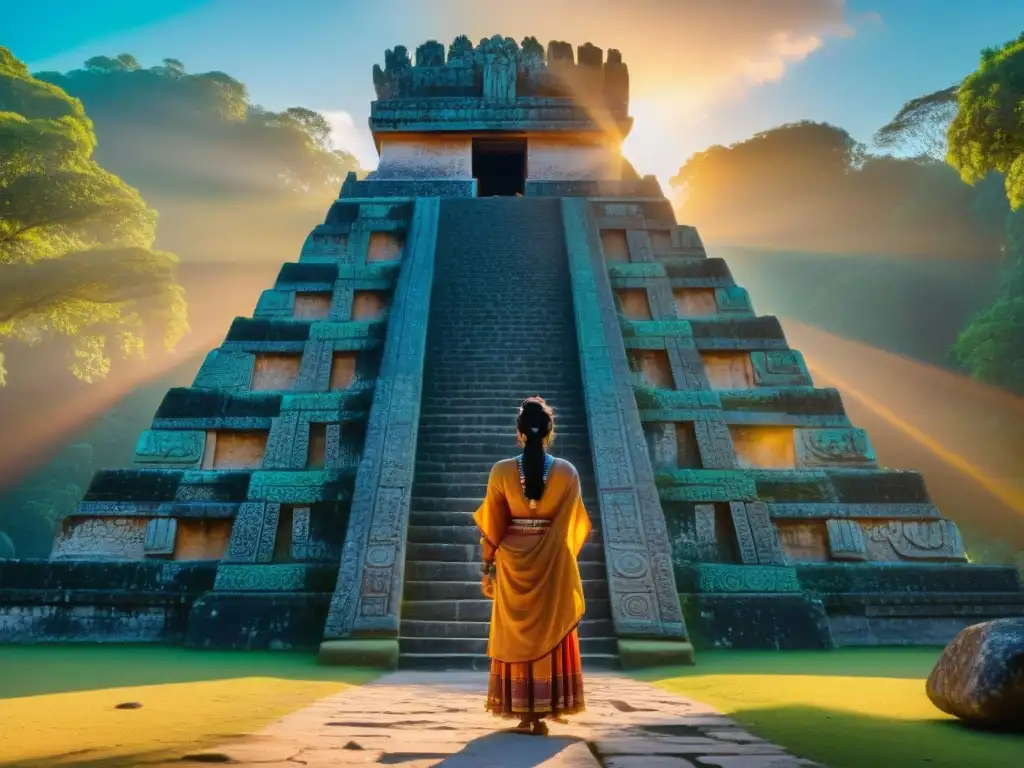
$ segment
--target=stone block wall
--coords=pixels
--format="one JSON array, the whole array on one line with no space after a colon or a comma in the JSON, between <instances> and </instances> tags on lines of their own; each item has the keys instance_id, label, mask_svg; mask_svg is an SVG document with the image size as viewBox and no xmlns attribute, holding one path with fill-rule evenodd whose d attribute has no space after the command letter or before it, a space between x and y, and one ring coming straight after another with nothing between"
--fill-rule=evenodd
<instances>
[{"instance_id":1,"label":"stone block wall","mask_svg":"<svg viewBox=\"0 0 1024 768\"><path fill-rule=\"evenodd\" d=\"M677 580L689 615L699 616L693 632L715 645L769 644L778 647L822 647L845 642L869 642L887 634L847 620L850 614L947 621L945 626L922 634L933 639L970 614L981 590L1001 594L988 597L990 606L1014 604L1024 613L1021 591L1005 592L1006 581L967 578L972 587L927 606L892 608L892 596L929 589L928 573L967 573L966 554L955 523L940 516L919 473L879 467L867 433L850 423L837 390L816 388L800 353L790 348L777 318L757 315L747 291L736 285L725 261L708 257L694 228L677 225L667 200L591 200L596 233L616 307L633 390L670 537ZM857 596L853 573L883 569L892 573L887 588ZM823 582L801 584L800 567L832 567L838 575L823 592ZM779 630L759 633L743 625L754 606L763 614L765 605L773 605L777 618L760 623Z\"/></svg>"},{"instance_id":2,"label":"stone block wall","mask_svg":"<svg viewBox=\"0 0 1024 768\"><path fill-rule=\"evenodd\" d=\"M319 642L344 540L357 470L362 454L396 282L400 273L413 202L400 200L338 203L308 238L297 262L284 264L274 286L263 293L251 318L236 318L221 346L210 352L191 386L170 389L138 443L133 467L98 471L76 511L61 522L48 566L62 574L60 563L108 561L111 567L140 564L205 563L215 571L207 592L189 597L191 617L175 628L193 645L240 647L314 646ZM0 625L0 638L29 633L51 614L87 609L16 605L18 596L2 588L0 601L7 616L21 616ZM73 568L59 588L73 591L94 586L76 583ZM243 626L211 618L231 612L247 619ZM138 631L125 636L157 638L158 631ZM123 595L113 601L128 610L132 595ZM46 592L21 595L47 601Z\"/></svg>"}]
</instances>

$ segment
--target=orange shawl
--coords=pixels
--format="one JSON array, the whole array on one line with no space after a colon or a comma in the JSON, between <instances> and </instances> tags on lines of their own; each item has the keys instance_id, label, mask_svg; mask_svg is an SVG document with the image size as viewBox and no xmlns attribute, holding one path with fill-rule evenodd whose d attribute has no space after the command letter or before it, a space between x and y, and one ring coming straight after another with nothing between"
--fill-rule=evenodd
<instances>
[{"instance_id":1,"label":"orange shawl","mask_svg":"<svg viewBox=\"0 0 1024 768\"><path fill-rule=\"evenodd\" d=\"M483 536L485 549L495 549L495 590L487 656L506 663L532 662L548 654L577 626L584 613L585 604L577 557L591 530L591 523L582 501L579 477L571 463L556 458L537 509L530 509L521 487L516 460L508 459L495 464L490 474L486 498L473 517ZM545 534L505 541L505 533L511 518L533 518L550 519L552 523Z\"/></svg>"}]
</instances>

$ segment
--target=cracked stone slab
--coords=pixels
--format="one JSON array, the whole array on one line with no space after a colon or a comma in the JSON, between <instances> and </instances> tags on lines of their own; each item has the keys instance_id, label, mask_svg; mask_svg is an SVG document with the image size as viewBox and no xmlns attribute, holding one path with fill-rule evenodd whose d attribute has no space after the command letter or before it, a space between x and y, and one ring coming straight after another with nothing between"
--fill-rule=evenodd
<instances>
[{"instance_id":1,"label":"cracked stone slab","mask_svg":"<svg viewBox=\"0 0 1024 768\"><path fill-rule=\"evenodd\" d=\"M714 708L644 683L609 674L586 677L587 712L571 718L568 725L552 723L550 737L541 738L509 732L510 721L497 720L484 711L487 673L398 672L318 701L275 722L258 733L225 739L221 745L192 754L194 759L165 764L167 768L211 763L213 756L234 766L333 768L339 765L399 765L405 768L634 768L812 768L815 764L786 753L782 748L748 733Z\"/></svg>"}]
</instances>

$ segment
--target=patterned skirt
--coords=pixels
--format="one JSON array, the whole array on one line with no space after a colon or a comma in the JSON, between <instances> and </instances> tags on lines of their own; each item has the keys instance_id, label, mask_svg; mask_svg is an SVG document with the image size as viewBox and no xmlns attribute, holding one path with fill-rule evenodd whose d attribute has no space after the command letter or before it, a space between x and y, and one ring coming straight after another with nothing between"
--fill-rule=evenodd
<instances>
[{"instance_id":1,"label":"patterned skirt","mask_svg":"<svg viewBox=\"0 0 1024 768\"><path fill-rule=\"evenodd\" d=\"M509 663L491 660L489 685L486 710L499 717L521 718L533 715L541 717L557 717L578 713L585 710L582 670L578 634L575 628L551 653L534 662Z\"/></svg>"}]
</instances>

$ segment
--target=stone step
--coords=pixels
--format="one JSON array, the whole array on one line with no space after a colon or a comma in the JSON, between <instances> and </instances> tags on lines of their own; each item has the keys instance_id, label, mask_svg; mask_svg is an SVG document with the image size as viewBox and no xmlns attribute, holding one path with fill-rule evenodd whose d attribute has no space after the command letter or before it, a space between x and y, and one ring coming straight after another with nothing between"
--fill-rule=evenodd
<instances>
[{"instance_id":1,"label":"stone step","mask_svg":"<svg viewBox=\"0 0 1024 768\"><path fill-rule=\"evenodd\" d=\"M442 455L422 454L416 463L416 476L437 475L471 477L475 480L481 474L485 480L496 463L489 459L481 459L477 454L446 454ZM587 450L575 452L568 457L556 452L556 457L570 463L577 471L585 488L588 480L595 476L591 465L593 461L588 444ZM515 454L508 454L504 459L511 459ZM557 438L553 447L558 445Z\"/></svg>"},{"instance_id":2,"label":"stone step","mask_svg":"<svg viewBox=\"0 0 1024 768\"><path fill-rule=\"evenodd\" d=\"M510 349L505 343L499 348L478 346L474 344L458 343L441 344L433 349L428 348L429 365L435 369L451 365L460 365L497 366L503 369L518 369L524 366L542 365L564 369L565 365L575 362L576 350L567 347L560 349L543 346L533 343L520 349ZM501 329L504 337L506 329Z\"/></svg>"},{"instance_id":3,"label":"stone step","mask_svg":"<svg viewBox=\"0 0 1024 768\"><path fill-rule=\"evenodd\" d=\"M457 465L449 465L449 469L439 471L430 467L437 467L437 462L418 462L415 466L414 481L418 483L433 484L456 483L463 485L486 486L493 464L488 465L482 462L486 468L475 467L471 470L468 466L464 468ZM586 466L576 469L582 485L593 479L592 474Z\"/></svg>"},{"instance_id":4,"label":"stone step","mask_svg":"<svg viewBox=\"0 0 1024 768\"><path fill-rule=\"evenodd\" d=\"M428 433L417 435L417 448L424 454L444 452L463 453L472 453L481 458L492 458L496 461L516 455L521 450L513 436L502 439L498 436L437 435ZM580 434L562 435L557 434L555 439L561 451L565 452L572 448L582 452L590 449L589 437Z\"/></svg>"},{"instance_id":5,"label":"stone step","mask_svg":"<svg viewBox=\"0 0 1024 768\"><path fill-rule=\"evenodd\" d=\"M415 654L409 653L402 653L399 658L399 668L403 670L464 671L485 671L490 669L490 659L484 655L474 655L434 653ZM619 669L619 660L616 654L580 654L584 671L607 671Z\"/></svg>"},{"instance_id":6,"label":"stone step","mask_svg":"<svg viewBox=\"0 0 1024 768\"><path fill-rule=\"evenodd\" d=\"M411 561L407 560L405 566L405 576L407 580L426 582L449 582L460 583L480 579L480 562L449 562ZM583 580L594 580L606 578L606 568L604 562L580 562L579 567L580 575Z\"/></svg>"},{"instance_id":7,"label":"stone step","mask_svg":"<svg viewBox=\"0 0 1024 768\"><path fill-rule=\"evenodd\" d=\"M410 528L425 529L444 527L471 531L475 541L479 539L479 532L472 518L472 512L453 512L449 511L431 512L425 512L413 509L410 513ZM600 517L597 502L589 504L585 498L584 502L591 520L592 532L589 541L601 542L601 535Z\"/></svg>"},{"instance_id":8,"label":"stone step","mask_svg":"<svg viewBox=\"0 0 1024 768\"><path fill-rule=\"evenodd\" d=\"M520 404L524 398L495 398L483 395L472 397L456 398L428 395L421 400L421 416L427 414L445 416L454 419L465 417L481 416L488 417L500 415L509 416L514 420ZM581 397L560 403L549 399L548 401L554 410L557 424L564 418L586 419L586 410Z\"/></svg>"},{"instance_id":9,"label":"stone step","mask_svg":"<svg viewBox=\"0 0 1024 768\"><path fill-rule=\"evenodd\" d=\"M512 406L516 407L524 400L529 397L539 396L555 405L561 402L583 403L582 385L560 386L550 381L518 382L508 381L483 383L446 377L435 379L429 375L425 375L423 393L425 397L459 398L473 399L481 401L495 398L513 401Z\"/></svg>"},{"instance_id":10,"label":"stone step","mask_svg":"<svg viewBox=\"0 0 1024 768\"><path fill-rule=\"evenodd\" d=\"M407 582L403 592L403 601L450 601L478 599L482 597L479 569L475 569L471 580L457 581L427 581L415 580L407 568L406 573ZM584 599L588 600L609 600L607 581L602 571L600 578L583 578Z\"/></svg>"},{"instance_id":11,"label":"stone step","mask_svg":"<svg viewBox=\"0 0 1024 768\"><path fill-rule=\"evenodd\" d=\"M484 620L478 621L430 621L402 619L400 637L404 639L485 639L489 637L490 617ZM590 619L584 618L578 628L581 641L615 638L614 623L609 619Z\"/></svg>"},{"instance_id":12,"label":"stone step","mask_svg":"<svg viewBox=\"0 0 1024 768\"><path fill-rule=\"evenodd\" d=\"M560 370L556 371L539 368L528 369L522 368L508 373L489 371L465 371L456 367L440 370L427 366L425 370L425 380L434 383L470 384L480 387L498 386L528 388L544 387L564 392L572 392L574 385L577 390L583 389L580 378Z\"/></svg>"},{"instance_id":13,"label":"stone step","mask_svg":"<svg viewBox=\"0 0 1024 768\"><path fill-rule=\"evenodd\" d=\"M509 416L505 415L499 419L505 423L481 424L459 424L455 421L436 422L428 417L421 417L418 440L425 439L429 442L449 437L470 438L478 438L482 440L515 440L517 436L514 424L509 424ZM580 442L589 439L589 432L585 424L566 424L558 423L556 427L555 437L560 441ZM495 418L495 423L500 420Z\"/></svg>"},{"instance_id":14,"label":"stone step","mask_svg":"<svg viewBox=\"0 0 1024 768\"><path fill-rule=\"evenodd\" d=\"M414 501L433 499L461 499L476 498L478 506L486 491L486 483L464 484L455 482L439 483L422 482L418 479L414 479L412 490L412 497Z\"/></svg>"},{"instance_id":15,"label":"stone step","mask_svg":"<svg viewBox=\"0 0 1024 768\"><path fill-rule=\"evenodd\" d=\"M485 655L488 642L486 638L435 638L399 637L399 650L401 654L438 654L453 655L457 654L476 655ZM617 650L617 640L613 637L606 638L579 638L581 654L614 654Z\"/></svg>"},{"instance_id":16,"label":"stone step","mask_svg":"<svg viewBox=\"0 0 1024 768\"><path fill-rule=\"evenodd\" d=\"M411 542L407 544L406 559L410 561L421 562L465 563L481 564L481 554L479 544L479 533L467 527L457 528L448 527L444 528L424 529L437 532L433 535L448 537L446 541ZM604 563L603 547L600 543L589 542L584 544L579 556L580 563L589 562ZM475 533L472 543L452 543L454 531L462 532L466 538ZM410 539L412 534L410 529Z\"/></svg>"},{"instance_id":17,"label":"stone step","mask_svg":"<svg viewBox=\"0 0 1024 768\"><path fill-rule=\"evenodd\" d=\"M426 409L421 405L419 425L422 433L426 428L439 429L471 429L508 432L514 434L517 409L495 409L489 412L481 412L453 413L444 409ZM557 432L574 432L586 429L587 422L585 413L578 411L567 412L559 409L555 414L555 427Z\"/></svg>"},{"instance_id":18,"label":"stone step","mask_svg":"<svg viewBox=\"0 0 1024 768\"><path fill-rule=\"evenodd\" d=\"M415 519L415 524L421 525L444 524L422 522L426 518L412 516L418 516L422 513L433 514L438 513L461 514L470 516L480 507L483 497L482 493L474 496L462 498L426 497L413 496L410 506L410 523ZM597 500L584 493L583 502L589 511L598 509ZM592 520L596 515L591 512ZM460 519L453 516L452 520ZM461 523L453 522L454 526Z\"/></svg>"},{"instance_id":19,"label":"stone step","mask_svg":"<svg viewBox=\"0 0 1024 768\"><path fill-rule=\"evenodd\" d=\"M492 599L480 598L478 590L478 599L453 600L403 601L402 620L404 626L406 621L466 621L471 622L480 621L487 622L491 619L493 604ZM585 620L611 620L610 602L607 600L587 598L586 604Z\"/></svg>"},{"instance_id":20,"label":"stone step","mask_svg":"<svg viewBox=\"0 0 1024 768\"><path fill-rule=\"evenodd\" d=\"M472 516L482 503L483 494L473 499L454 500L438 499L423 499L413 498L410 510L409 524L417 526L474 526ZM600 524L599 505L596 499L584 492L583 502L590 516L593 527L598 528Z\"/></svg>"}]
</instances>

